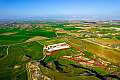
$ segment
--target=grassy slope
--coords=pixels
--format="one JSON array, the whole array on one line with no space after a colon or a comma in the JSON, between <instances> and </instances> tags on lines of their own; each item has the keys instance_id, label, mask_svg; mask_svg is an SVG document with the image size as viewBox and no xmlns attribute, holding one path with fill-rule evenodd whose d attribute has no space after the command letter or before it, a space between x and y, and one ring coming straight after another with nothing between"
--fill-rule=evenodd
<instances>
[{"instance_id":1,"label":"grassy slope","mask_svg":"<svg viewBox=\"0 0 120 80\"><path fill-rule=\"evenodd\" d=\"M4 58L6 59L0 60L0 65L1 63L0 68L0 79L3 80L13 80L17 77L15 76L23 75L20 73L24 73L25 71L25 63L24 65L25 61L23 59L23 55L21 54L24 54L23 50L17 46L11 46L9 49L9 55L6 56L8 57ZM21 66L17 69L14 68L15 65L19 65ZM26 78L24 74L25 79L24 80L28 79Z\"/></svg>"},{"instance_id":2,"label":"grassy slope","mask_svg":"<svg viewBox=\"0 0 120 80\"><path fill-rule=\"evenodd\" d=\"M17 80L24 80L28 79L26 77L26 69L25 65L27 61L28 63L28 58L24 56L26 55L29 55L31 58L36 59L41 59L42 57L42 52L43 46L36 42L32 42L34 43L27 43L19 45L10 46L8 53L9 51L9 53L6 58L5 58L1 60L0 61L0 65L1 63L0 68L0 79L5 80L15 80L17 78L21 78L19 79ZM15 65L19 65L20 67L16 69L15 68L14 69Z\"/></svg>"},{"instance_id":3,"label":"grassy slope","mask_svg":"<svg viewBox=\"0 0 120 80\"><path fill-rule=\"evenodd\" d=\"M37 58L38 60L41 59L43 56L43 49L44 45L42 45L37 42L29 42L31 43L27 43L21 44L21 46L24 50L24 54L30 56L31 58L36 60Z\"/></svg>"},{"instance_id":4,"label":"grassy slope","mask_svg":"<svg viewBox=\"0 0 120 80\"><path fill-rule=\"evenodd\" d=\"M8 52L8 55L6 55L6 48L2 47L0 47L0 54L5 54L6 57L5 58L0 60L0 80L26 80L27 78L26 72L26 68L25 65L28 59L26 56L27 56L33 59L41 59L43 55L42 53L43 51L43 45L40 44L36 42L25 43L21 43L23 42L30 38L34 36L39 36L39 35L47 37L50 37L51 38L56 36L54 32L47 31L43 30L39 30L37 29L33 31L31 30L28 31L24 29L8 28L4 28L6 29L0 29L0 33L13 32L17 32L16 34L10 35L0 35L0 45L10 45ZM19 68L15 69L14 67L17 65L19 65ZM17 44L15 43L20 43L22 44ZM13 45L10 44L15 44Z\"/></svg>"}]
</instances>

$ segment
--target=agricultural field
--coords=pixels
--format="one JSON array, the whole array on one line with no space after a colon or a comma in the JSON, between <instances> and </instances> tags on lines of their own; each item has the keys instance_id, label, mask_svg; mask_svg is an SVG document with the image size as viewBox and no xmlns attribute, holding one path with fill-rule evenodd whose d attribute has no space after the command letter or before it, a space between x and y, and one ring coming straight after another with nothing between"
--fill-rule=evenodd
<instances>
[{"instance_id":1,"label":"agricultural field","mask_svg":"<svg viewBox=\"0 0 120 80\"><path fill-rule=\"evenodd\" d=\"M111 79L119 80L120 78L120 57L119 42L120 44L119 35L119 31L112 29L114 28L107 29L112 26L107 27L106 29L104 25L99 28L97 27L89 26L85 27L86 25L78 23L62 22L49 22L45 21L47 22L22 22L23 24L19 23L17 24L11 23L11 24L4 27L0 27L0 76L0 80L32 80L35 78L39 79L40 78L48 79L53 80L80 80L78 79L87 80L107 80ZM49 52L49 49L53 49L53 50L54 51ZM47 48L46 47L50 45L54 45L56 46L51 46ZM67 44L67 48L63 48L59 49L61 47L66 47ZM57 49L59 50L55 50L53 48ZM62 45L59 44L62 43ZM33 77L30 76L35 76Z\"/></svg>"},{"instance_id":2,"label":"agricultural field","mask_svg":"<svg viewBox=\"0 0 120 80\"><path fill-rule=\"evenodd\" d=\"M106 46L117 49L120 49L120 40L115 39L103 38L95 38L93 39L89 39L90 41L94 41L96 43Z\"/></svg>"},{"instance_id":3,"label":"agricultural field","mask_svg":"<svg viewBox=\"0 0 120 80\"><path fill-rule=\"evenodd\" d=\"M1 61L0 70L0 76L1 74L0 79L3 80L27 80L27 76L26 63L27 63L32 60L30 59L38 60L42 58L43 54L42 55L43 51L43 45L42 45L36 41L38 41L44 39L48 39L44 37L37 37L32 35L31 36L29 31L29 34L26 33L27 32L26 30L22 30L14 28L10 29L12 28L8 28L6 29L0 29L0 63ZM44 32L40 32L42 35L43 33ZM28 35L22 34L25 33ZM45 35L46 35L48 34L43 34ZM39 34L37 35L39 36Z\"/></svg>"},{"instance_id":4,"label":"agricultural field","mask_svg":"<svg viewBox=\"0 0 120 80\"><path fill-rule=\"evenodd\" d=\"M118 64L116 65L120 65L119 62L120 61L119 58L120 57L119 54L119 50L112 49L105 46L105 47L95 43L93 41L85 40L86 39L81 40L77 40L73 39L75 40L70 40L74 43L79 45L77 46L79 46L85 49L90 51L99 56L109 60L112 62ZM73 42L73 41L74 41L75 42ZM112 57L112 58L111 59L111 57Z\"/></svg>"},{"instance_id":5,"label":"agricultural field","mask_svg":"<svg viewBox=\"0 0 120 80\"><path fill-rule=\"evenodd\" d=\"M120 0L0 0L0 80L120 80Z\"/></svg>"},{"instance_id":6,"label":"agricultural field","mask_svg":"<svg viewBox=\"0 0 120 80\"><path fill-rule=\"evenodd\" d=\"M80 28L70 27L65 27L62 29L67 30L80 30Z\"/></svg>"}]
</instances>

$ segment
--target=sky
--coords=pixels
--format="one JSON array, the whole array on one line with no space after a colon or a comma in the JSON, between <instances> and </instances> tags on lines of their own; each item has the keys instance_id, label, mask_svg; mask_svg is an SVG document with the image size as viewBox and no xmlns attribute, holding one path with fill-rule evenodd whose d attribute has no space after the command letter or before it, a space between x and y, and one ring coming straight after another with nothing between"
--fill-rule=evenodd
<instances>
[{"instance_id":1,"label":"sky","mask_svg":"<svg viewBox=\"0 0 120 80\"><path fill-rule=\"evenodd\" d=\"M0 16L57 16L61 15L74 16L82 15L89 16L87 15L94 16L92 15L101 16L116 16L120 17L120 0L0 0Z\"/></svg>"}]
</instances>

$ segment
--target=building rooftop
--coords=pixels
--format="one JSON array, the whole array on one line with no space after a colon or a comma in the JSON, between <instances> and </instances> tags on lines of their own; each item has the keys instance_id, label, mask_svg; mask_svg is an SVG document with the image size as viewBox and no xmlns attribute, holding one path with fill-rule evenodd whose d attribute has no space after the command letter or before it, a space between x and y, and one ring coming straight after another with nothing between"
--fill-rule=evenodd
<instances>
[{"instance_id":1,"label":"building rooftop","mask_svg":"<svg viewBox=\"0 0 120 80\"><path fill-rule=\"evenodd\" d=\"M70 47L67 43L63 42L64 43L52 44L54 45L49 45L43 48L49 52L51 52L63 49L70 48Z\"/></svg>"}]
</instances>

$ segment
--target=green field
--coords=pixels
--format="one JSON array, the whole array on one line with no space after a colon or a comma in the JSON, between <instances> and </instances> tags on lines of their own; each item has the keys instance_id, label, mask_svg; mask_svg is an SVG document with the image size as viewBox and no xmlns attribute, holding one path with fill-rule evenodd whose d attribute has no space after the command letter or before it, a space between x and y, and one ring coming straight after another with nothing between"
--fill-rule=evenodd
<instances>
[{"instance_id":1,"label":"green field","mask_svg":"<svg viewBox=\"0 0 120 80\"><path fill-rule=\"evenodd\" d=\"M12 28L8 28L4 29L0 29L0 41L0 45L6 45L10 44L21 43L32 37L37 36L41 36L49 38L53 38L57 36L56 35L55 32L45 30L39 29L28 30L26 29ZM16 34L10 35L1 35L3 33L8 33L6 32L11 33L16 32Z\"/></svg>"},{"instance_id":2,"label":"green field","mask_svg":"<svg viewBox=\"0 0 120 80\"><path fill-rule=\"evenodd\" d=\"M32 42L30 43L25 43L20 45L23 50L24 48L24 55L25 55L35 60L38 60L42 58L43 56L43 49L44 45L42 45L37 42Z\"/></svg>"},{"instance_id":3,"label":"green field","mask_svg":"<svg viewBox=\"0 0 120 80\"><path fill-rule=\"evenodd\" d=\"M4 56L6 57L3 59L1 57L0 61L0 65L1 63L0 68L0 79L5 80L17 80L15 79L20 80L27 80L26 68L25 64L26 66L26 64L29 60L29 58L31 58L35 60L37 60L41 59L43 55L42 53L43 45L40 45L40 44L36 42L31 42L33 43L25 43L23 44L10 46L8 50L8 54ZM6 49L6 47L2 47L4 48L0 48L0 49L4 50L0 52L0 54L4 54L2 53L7 51L5 51ZM15 67L16 65L20 67L16 68Z\"/></svg>"},{"instance_id":4,"label":"green field","mask_svg":"<svg viewBox=\"0 0 120 80\"><path fill-rule=\"evenodd\" d=\"M29 36L21 35L7 35L9 36L5 35L0 35L0 45L9 45L10 44L21 43L25 41L30 38Z\"/></svg>"},{"instance_id":5,"label":"green field","mask_svg":"<svg viewBox=\"0 0 120 80\"><path fill-rule=\"evenodd\" d=\"M42 36L50 38L55 37L56 37L56 36L55 32L43 30L39 29L37 29L33 30L25 31L27 30L20 31L20 32L16 34L19 35L32 36Z\"/></svg>"},{"instance_id":6,"label":"green field","mask_svg":"<svg viewBox=\"0 0 120 80\"><path fill-rule=\"evenodd\" d=\"M26 70L25 68L25 64L27 61L23 59L24 57L23 53L24 55L24 53L22 49L20 47L16 46L11 46L10 48L9 46L8 56L7 54L5 58L0 60L0 65L1 63L0 68L0 76L1 74L0 79L3 80L16 80L17 76L20 76L21 75L22 77L22 73L23 75ZM25 74L23 78L25 78L22 80L27 80L27 76ZM13 68L16 66L14 65L19 65L19 67L17 68Z\"/></svg>"},{"instance_id":7,"label":"green field","mask_svg":"<svg viewBox=\"0 0 120 80\"><path fill-rule=\"evenodd\" d=\"M30 30L15 28L0 28L0 46L1 44L0 49L0 78L2 80L27 80L26 65L27 62L29 62L29 59L38 60L42 58L43 56L43 47L44 45L39 44L41 43L35 42L26 43L24 42L32 37L37 36L41 35L39 36L44 36L50 38L56 37L55 32L48 31L42 30L37 30L39 29L34 30ZM14 33L12 32L16 32L16 34L8 35L3 35L1 34L8 33ZM9 49L8 47L9 45Z\"/></svg>"},{"instance_id":8,"label":"green field","mask_svg":"<svg viewBox=\"0 0 120 80\"><path fill-rule=\"evenodd\" d=\"M62 29L67 30L82 30L80 28L70 27L65 27Z\"/></svg>"}]
</instances>

